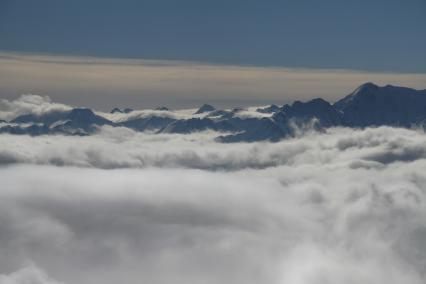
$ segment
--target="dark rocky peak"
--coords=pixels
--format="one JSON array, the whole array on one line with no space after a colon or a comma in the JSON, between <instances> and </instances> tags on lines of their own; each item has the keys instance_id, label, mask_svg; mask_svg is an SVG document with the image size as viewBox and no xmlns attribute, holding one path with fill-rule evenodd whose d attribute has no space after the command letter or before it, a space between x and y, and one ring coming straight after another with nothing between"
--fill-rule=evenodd
<instances>
[{"instance_id":1,"label":"dark rocky peak","mask_svg":"<svg viewBox=\"0 0 426 284\"><path fill-rule=\"evenodd\" d=\"M215 108L211 105L207 104L203 104L194 114L202 114L202 113L215 111Z\"/></svg>"},{"instance_id":2,"label":"dark rocky peak","mask_svg":"<svg viewBox=\"0 0 426 284\"><path fill-rule=\"evenodd\" d=\"M313 110L311 111L322 109L328 109L332 106L331 105L330 103L321 98L316 98L307 102L295 101L291 106L287 105L284 105L283 108L284 110L301 111L306 111Z\"/></svg>"},{"instance_id":3,"label":"dark rocky peak","mask_svg":"<svg viewBox=\"0 0 426 284\"><path fill-rule=\"evenodd\" d=\"M71 110L68 117L72 119L73 118L86 119L94 117L95 115L91 109L87 108L75 108Z\"/></svg>"},{"instance_id":4,"label":"dark rocky peak","mask_svg":"<svg viewBox=\"0 0 426 284\"><path fill-rule=\"evenodd\" d=\"M133 111L134 110L130 108L126 108L122 110L119 108L116 107L109 112L111 113L129 113Z\"/></svg>"},{"instance_id":5,"label":"dark rocky peak","mask_svg":"<svg viewBox=\"0 0 426 284\"><path fill-rule=\"evenodd\" d=\"M112 124L112 122L106 119L105 118L95 114L91 109L85 108L73 108L67 117L67 119L73 122L73 126L79 127L80 126L85 126L93 124L101 125L108 124Z\"/></svg>"},{"instance_id":6,"label":"dark rocky peak","mask_svg":"<svg viewBox=\"0 0 426 284\"><path fill-rule=\"evenodd\" d=\"M381 88L377 85L371 82L367 82L359 86L353 93L354 94L361 95L370 93L375 92Z\"/></svg>"},{"instance_id":7,"label":"dark rocky peak","mask_svg":"<svg viewBox=\"0 0 426 284\"><path fill-rule=\"evenodd\" d=\"M164 106L160 106L160 107L155 108L155 110L162 111L169 111L169 108L168 108Z\"/></svg>"},{"instance_id":8,"label":"dark rocky peak","mask_svg":"<svg viewBox=\"0 0 426 284\"><path fill-rule=\"evenodd\" d=\"M33 114L26 114L19 116L12 120L10 121L13 123L44 123L42 124L48 125L52 124L59 120L64 120L69 115L70 111L66 110L67 111L52 111L44 113L39 115Z\"/></svg>"},{"instance_id":9,"label":"dark rocky peak","mask_svg":"<svg viewBox=\"0 0 426 284\"><path fill-rule=\"evenodd\" d=\"M116 107L114 108L109 112L113 114L114 113L122 113L124 112L120 109Z\"/></svg>"},{"instance_id":10,"label":"dark rocky peak","mask_svg":"<svg viewBox=\"0 0 426 284\"><path fill-rule=\"evenodd\" d=\"M336 109L328 102L321 98L317 98L307 102L303 102L297 101L290 105L284 105L282 109L286 116L287 120L290 119L300 123L307 123L313 119L317 119L320 126L325 127L337 125L341 124L341 119L340 115Z\"/></svg>"},{"instance_id":11,"label":"dark rocky peak","mask_svg":"<svg viewBox=\"0 0 426 284\"><path fill-rule=\"evenodd\" d=\"M389 85L382 87L369 83L366 83L357 88L354 92L335 103L334 107L342 113L344 118L344 125L352 127L360 127L386 125L391 125L408 127L426 116L426 91Z\"/></svg>"}]
</instances>

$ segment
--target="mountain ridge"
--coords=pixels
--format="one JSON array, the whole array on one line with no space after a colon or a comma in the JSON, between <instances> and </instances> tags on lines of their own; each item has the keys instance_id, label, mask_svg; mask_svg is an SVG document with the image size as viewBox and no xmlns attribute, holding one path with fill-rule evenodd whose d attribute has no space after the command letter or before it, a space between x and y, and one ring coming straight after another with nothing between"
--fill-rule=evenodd
<instances>
[{"instance_id":1,"label":"mountain ridge","mask_svg":"<svg viewBox=\"0 0 426 284\"><path fill-rule=\"evenodd\" d=\"M298 101L280 106L275 105L253 108L234 108L230 110L217 109L211 105L207 104L202 105L198 110L185 114L172 111L165 107L160 107L154 110L139 110L114 108L110 113L99 113L87 108L77 108L61 111L57 110L38 115L29 113L18 116L8 122L4 121L0 122L0 133L37 135L50 134L81 135L89 135L97 131L98 127L105 125L117 127L127 127L137 131L150 131L156 133L185 134L208 130L221 132L215 140L222 142L249 142L266 140L275 141L295 135L295 129L302 128L307 125L316 130L320 130L336 126L358 128L384 126L411 127L415 125L424 125L426 121L426 91L391 85L381 86L368 82L359 87L333 104L321 98L317 98L304 102Z\"/></svg>"}]
</instances>

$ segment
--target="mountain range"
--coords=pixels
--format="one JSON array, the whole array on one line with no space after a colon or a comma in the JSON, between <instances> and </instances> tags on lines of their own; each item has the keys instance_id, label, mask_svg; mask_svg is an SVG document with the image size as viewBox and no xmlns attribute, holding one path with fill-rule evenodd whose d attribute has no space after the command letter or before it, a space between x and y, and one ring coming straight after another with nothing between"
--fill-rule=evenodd
<instances>
[{"instance_id":1,"label":"mountain range","mask_svg":"<svg viewBox=\"0 0 426 284\"><path fill-rule=\"evenodd\" d=\"M319 130L337 126L359 128L385 126L406 127L423 126L426 121L426 90L417 90L409 88L389 85L381 86L371 83L365 83L348 95L332 104L323 99L318 98L305 102L297 101L282 106L272 105L263 107L239 108L225 110L217 109L206 103L196 110L185 110L173 111L164 106L151 110L139 110L114 108L110 113L97 112L87 108L71 108L67 110L58 110L37 114L31 113L20 115L9 121L0 121L0 133L37 135L52 134L79 135L89 135L96 132L100 126L107 125L118 127L127 127L140 132L147 131L157 133L173 133L186 134L199 131L211 130L219 133L216 139L221 142L249 142L266 140L275 141L295 135L298 129L302 129L307 127Z\"/></svg>"}]
</instances>

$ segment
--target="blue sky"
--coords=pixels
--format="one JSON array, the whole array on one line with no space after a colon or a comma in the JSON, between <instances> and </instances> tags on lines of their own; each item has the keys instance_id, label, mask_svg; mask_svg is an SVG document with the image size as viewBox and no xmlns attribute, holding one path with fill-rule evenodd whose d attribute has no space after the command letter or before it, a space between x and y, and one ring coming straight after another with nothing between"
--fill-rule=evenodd
<instances>
[{"instance_id":1,"label":"blue sky","mask_svg":"<svg viewBox=\"0 0 426 284\"><path fill-rule=\"evenodd\" d=\"M345 1L339 0L317 1L298 0L272 1L211 1L193 0L167 1L163 0L145 1L75 0L71 1L55 0L25 1L19 0L0 0L0 50L22 52L128 58L185 60L238 65L320 68L336 68L395 72L426 73L426 0L373 0Z\"/></svg>"}]
</instances>

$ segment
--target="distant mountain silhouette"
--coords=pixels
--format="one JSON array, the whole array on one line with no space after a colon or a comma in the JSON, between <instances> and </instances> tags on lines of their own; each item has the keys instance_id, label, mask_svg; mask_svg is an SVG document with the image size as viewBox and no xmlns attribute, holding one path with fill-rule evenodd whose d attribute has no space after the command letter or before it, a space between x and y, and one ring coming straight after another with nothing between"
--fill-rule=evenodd
<instances>
[{"instance_id":1,"label":"distant mountain silhouette","mask_svg":"<svg viewBox=\"0 0 426 284\"><path fill-rule=\"evenodd\" d=\"M280 108L280 107L274 104L271 105L266 107L261 108L257 108L256 111L262 113L273 113L279 110Z\"/></svg>"},{"instance_id":2,"label":"distant mountain silhouette","mask_svg":"<svg viewBox=\"0 0 426 284\"><path fill-rule=\"evenodd\" d=\"M155 110L162 111L169 111L169 108L168 108L164 106L160 106L160 107L155 108Z\"/></svg>"},{"instance_id":3,"label":"distant mountain silhouette","mask_svg":"<svg viewBox=\"0 0 426 284\"><path fill-rule=\"evenodd\" d=\"M208 112L214 111L215 109L212 105L206 104L202 105L194 114L200 114Z\"/></svg>"},{"instance_id":4,"label":"distant mountain silhouette","mask_svg":"<svg viewBox=\"0 0 426 284\"><path fill-rule=\"evenodd\" d=\"M99 126L108 125L119 127L127 127L137 131L149 131L157 133L175 133L186 134L194 132L209 130L221 132L216 139L222 142L249 142L266 140L275 141L295 135L297 129L309 126L310 129L320 130L336 126L359 128L377 126L391 126L402 127L423 126L426 121L426 90L417 90L409 88L388 85L381 87L371 83L365 83L350 94L333 104L319 98L304 102L297 101L283 106L272 105L251 111L241 108L235 108L231 110L218 110L208 104L204 104L192 115L180 116L165 107L156 108L162 112L151 112L138 116L138 112L128 108L124 109L114 108L110 113L121 113L123 117L120 121L111 121L87 108L77 108L67 111L53 111L41 115L29 114L20 115L8 122L1 120L0 133L37 135L50 134L89 135L97 130Z\"/></svg>"},{"instance_id":5,"label":"distant mountain silhouette","mask_svg":"<svg viewBox=\"0 0 426 284\"><path fill-rule=\"evenodd\" d=\"M366 83L357 88L354 92L335 103L333 107L342 113L343 125L351 127L361 127L387 125L407 127L424 121L426 117L426 90L420 91L404 87L398 87L389 85L380 87L372 83Z\"/></svg>"},{"instance_id":6,"label":"distant mountain silhouette","mask_svg":"<svg viewBox=\"0 0 426 284\"><path fill-rule=\"evenodd\" d=\"M109 112L113 114L114 113L129 113L133 111L133 109L129 108L121 109L116 107L114 108Z\"/></svg>"}]
</instances>

